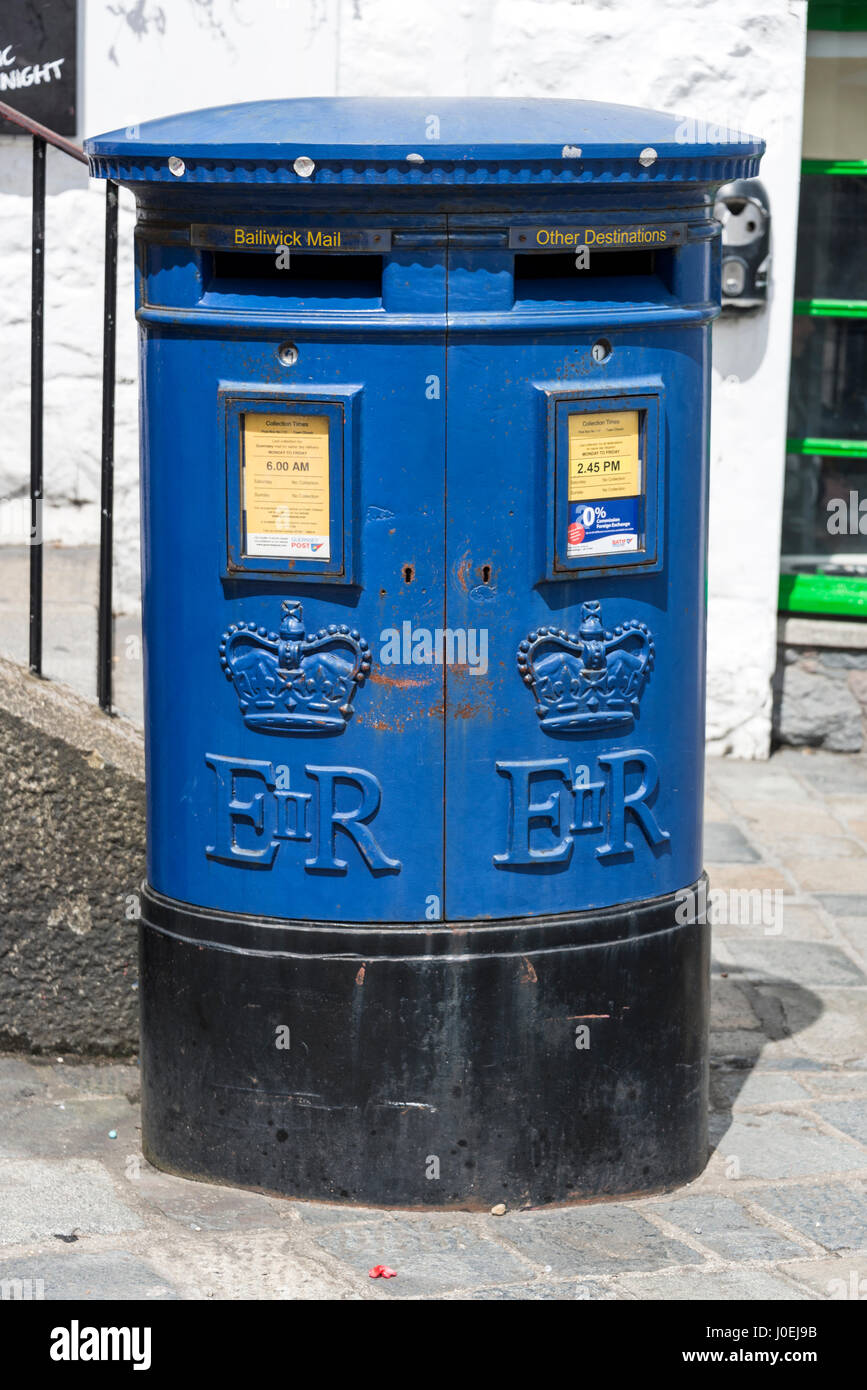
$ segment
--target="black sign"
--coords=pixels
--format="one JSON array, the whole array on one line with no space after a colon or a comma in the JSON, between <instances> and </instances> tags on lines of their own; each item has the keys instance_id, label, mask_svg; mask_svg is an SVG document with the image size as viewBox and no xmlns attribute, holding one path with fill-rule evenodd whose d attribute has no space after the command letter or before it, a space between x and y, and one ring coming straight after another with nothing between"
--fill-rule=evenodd
<instances>
[{"instance_id":1,"label":"black sign","mask_svg":"<svg viewBox=\"0 0 867 1390\"><path fill-rule=\"evenodd\" d=\"M76 0L2 0L0 7L0 100L62 135L76 135ZM0 120L0 134L27 134L21 128L8 121Z\"/></svg>"},{"instance_id":2,"label":"black sign","mask_svg":"<svg viewBox=\"0 0 867 1390\"><path fill-rule=\"evenodd\" d=\"M516 249L566 252L584 247L608 251L670 248L685 244L686 224L625 224L613 223L591 226L572 224L513 226L509 228L509 246Z\"/></svg>"},{"instance_id":3,"label":"black sign","mask_svg":"<svg viewBox=\"0 0 867 1390\"><path fill-rule=\"evenodd\" d=\"M191 244L196 247L261 253L283 249L313 252L361 252L390 250L392 242L391 229L348 228L342 225L300 226L294 224L281 226L227 225L194 224L191 229Z\"/></svg>"}]
</instances>

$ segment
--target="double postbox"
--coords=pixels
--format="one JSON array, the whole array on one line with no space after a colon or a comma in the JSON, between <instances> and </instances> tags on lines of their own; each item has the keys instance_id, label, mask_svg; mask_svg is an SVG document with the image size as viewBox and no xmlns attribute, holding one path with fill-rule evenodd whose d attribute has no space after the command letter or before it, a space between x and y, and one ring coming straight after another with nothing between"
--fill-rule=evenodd
<instances>
[{"instance_id":1,"label":"double postbox","mask_svg":"<svg viewBox=\"0 0 867 1390\"><path fill-rule=\"evenodd\" d=\"M92 173L136 190L149 862L142 923L144 1151L158 1165L186 1175L331 1200L414 1205L523 1205L652 1189L694 1176L706 1158L708 939L700 908L710 324L719 308L719 228L712 218L715 188L756 174L762 144L681 144L674 116L573 100L274 100L168 118L87 142Z\"/></svg>"}]
</instances>

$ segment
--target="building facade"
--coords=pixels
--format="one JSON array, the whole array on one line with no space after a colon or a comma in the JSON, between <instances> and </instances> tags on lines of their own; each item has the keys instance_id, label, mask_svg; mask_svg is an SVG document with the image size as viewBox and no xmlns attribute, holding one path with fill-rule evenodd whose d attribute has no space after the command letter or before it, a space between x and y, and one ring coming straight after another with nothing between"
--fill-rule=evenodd
<instances>
[{"instance_id":1,"label":"building facade","mask_svg":"<svg viewBox=\"0 0 867 1390\"><path fill-rule=\"evenodd\" d=\"M768 141L761 174L770 214L771 262L765 303L725 313L715 325L708 602L709 606L708 744L712 751L739 757L766 758L775 738L849 749L863 746L867 695L867 553L858 510L867 460L865 413L865 269L857 248L859 215L867 193L867 19L864 4L810 4L803 0L647 0L497 0L416 5L400 0L186 0L89 0L78 5L76 130L79 137L198 107L277 96L429 94L434 115L437 95L566 97L613 101L683 113L704 139L709 129L755 131ZM98 537L102 201L82 166L50 153L46 270L46 541L66 547L93 545ZM0 457L0 543L20 547L28 458L30 151L28 139L0 134L0 367L7 385ZM131 206L122 204L117 421L116 594L118 609L132 613L138 603L136 345L132 323ZM15 56L16 33L2 33L0 55Z\"/></svg>"}]
</instances>

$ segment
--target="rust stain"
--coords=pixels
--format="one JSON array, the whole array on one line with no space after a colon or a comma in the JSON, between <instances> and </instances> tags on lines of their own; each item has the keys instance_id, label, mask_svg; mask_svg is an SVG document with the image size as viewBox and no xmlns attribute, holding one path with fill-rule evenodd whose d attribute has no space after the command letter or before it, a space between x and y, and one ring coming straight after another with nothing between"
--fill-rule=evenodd
<instances>
[{"instance_id":1,"label":"rust stain","mask_svg":"<svg viewBox=\"0 0 867 1390\"><path fill-rule=\"evenodd\" d=\"M468 551L462 558L456 569L456 576L457 582L464 591L468 591L469 585L469 581L472 577L472 562Z\"/></svg>"},{"instance_id":2,"label":"rust stain","mask_svg":"<svg viewBox=\"0 0 867 1390\"><path fill-rule=\"evenodd\" d=\"M524 984L531 983L537 983L538 978L535 969L529 960L525 957L522 957L524 969L520 977L520 983Z\"/></svg>"},{"instance_id":3,"label":"rust stain","mask_svg":"<svg viewBox=\"0 0 867 1390\"><path fill-rule=\"evenodd\" d=\"M573 1021L591 1019L608 1019L612 1016L609 1014L587 1014L583 1015L567 1016L567 1021Z\"/></svg>"},{"instance_id":4,"label":"rust stain","mask_svg":"<svg viewBox=\"0 0 867 1390\"><path fill-rule=\"evenodd\" d=\"M479 709L473 707L472 703L467 700L453 707L453 718L469 719L473 717L480 712Z\"/></svg>"},{"instance_id":5,"label":"rust stain","mask_svg":"<svg viewBox=\"0 0 867 1390\"><path fill-rule=\"evenodd\" d=\"M378 670L371 672L367 679L372 683L400 689L415 688L423 688L429 683L424 680L416 680L406 677L402 678L390 676Z\"/></svg>"},{"instance_id":6,"label":"rust stain","mask_svg":"<svg viewBox=\"0 0 867 1390\"><path fill-rule=\"evenodd\" d=\"M367 966L361 965L357 973L355 979L355 984L358 986L362 986L364 982L366 967Z\"/></svg>"}]
</instances>

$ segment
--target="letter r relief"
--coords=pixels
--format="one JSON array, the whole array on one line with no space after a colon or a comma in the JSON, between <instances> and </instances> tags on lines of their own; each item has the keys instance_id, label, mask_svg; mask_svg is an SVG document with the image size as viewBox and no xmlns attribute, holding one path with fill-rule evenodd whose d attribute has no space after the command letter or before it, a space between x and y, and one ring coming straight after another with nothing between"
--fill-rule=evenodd
<instances>
[{"instance_id":1,"label":"letter r relief","mask_svg":"<svg viewBox=\"0 0 867 1390\"><path fill-rule=\"evenodd\" d=\"M650 846L656 849L670 840L670 834L660 828L648 803L656 794L659 783L659 774L656 760L647 750L636 749L598 756L599 767L608 772L608 820L609 842L596 850L597 857L602 860L621 854L633 854L634 846L627 838L627 818L630 814L640 826ZM626 792L626 773L629 764L636 764L641 771L641 784L631 792Z\"/></svg>"}]
</instances>

